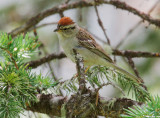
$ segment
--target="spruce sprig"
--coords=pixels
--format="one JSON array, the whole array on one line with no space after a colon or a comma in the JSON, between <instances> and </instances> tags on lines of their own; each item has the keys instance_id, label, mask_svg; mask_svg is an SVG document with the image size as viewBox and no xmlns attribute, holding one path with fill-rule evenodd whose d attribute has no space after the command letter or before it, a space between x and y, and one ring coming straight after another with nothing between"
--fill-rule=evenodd
<instances>
[{"instance_id":1,"label":"spruce sprig","mask_svg":"<svg viewBox=\"0 0 160 118\"><path fill-rule=\"evenodd\" d=\"M132 97L141 102L144 102L150 99L150 96L148 92L139 84L134 81L133 81L129 79L124 75L120 73L115 71L110 68L103 66L95 66L91 68L90 68L87 74L87 78L90 83L92 86L93 87L97 86L99 87L106 82L104 81L106 80L113 83L118 84L119 87L123 89L121 90L126 90L129 95L131 91L132 93Z\"/></svg>"},{"instance_id":2,"label":"spruce sprig","mask_svg":"<svg viewBox=\"0 0 160 118\"><path fill-rule=\"evenodd\" d=\"M127 114L122 114L121 117L128 118L141 118L148 117L152 117L157 118L155 117L160 117L160 97L158 96L154 97L151 97L150 101L147 101L146 104L145 104L141 106L134 106L131 108L129 107L128 109L124 109L126 113Z\"/></svg>"},{"instance_id":3,"label":"spruce sprig","mask_svg":"<svg viewBox=\"0 0 160 118\"><path fill-rule=\"evenodd\" d=\"M103 66L92 66L87 72L85 78L88 86L89 86L96 89L98 88L102 88L100 87L106 84L105 83L109 82L113 83L123 90L127 92L128 96L131 92L132 94L132 98L134 98L138 101L143 102L150 100L150 96L148 92L139 84L134 81L133 81L130 79L129 79L120 73L116 72L113 70L107 67ZM77 76L74 76L72 79L62 82L61 81L55 89L59 89L59 88L63 89L68 92L77 92L78 88L78 81L75 80L77 80Z\"/></svg>"},{"instance_id":4,"label":"spruce sprig","mask_svg":"<svg viewBox=\"0 0 160 118\"><path fill-rule=\"evenodd\" d=\"M31 68L27 69L27 65L25 65L25 62L28 57L29 59L31 55L35 53L36 49L40 44L41 43L37 42L35 38L29 37L29 34L23 35L22 34L13 39L11 36L6 33L0 33L0 56L1 54L2 58L0 61L0 118L10 118L19 117L19 114L23 112L25 108L29 106L32 102L37 102L36 93L41 93L52 87L56 86L57 82L54 82L54 81L47 77L43 77L41 74L37 75L36 74L31 72Z\"/></svg>"}]
</instances>

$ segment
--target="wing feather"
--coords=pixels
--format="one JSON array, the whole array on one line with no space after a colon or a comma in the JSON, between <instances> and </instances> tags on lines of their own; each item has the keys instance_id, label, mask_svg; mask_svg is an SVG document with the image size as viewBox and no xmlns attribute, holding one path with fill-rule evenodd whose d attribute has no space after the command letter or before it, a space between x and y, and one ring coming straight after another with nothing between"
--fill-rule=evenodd
<instances>
[{"instance_id":1,"label":"wing feather","mask_svg":"<svg viewBox=\"0 0 160 118\"><path fill-rule=\"evenodd\" d=\"M88 49L99 56L102 57L109 62L113 63L112 59L109 57L101 47L99 44L97 44L93 37L86 31L84 29L80 28L79 32L77 34L77 38L79 39L78 42L81 46L87 48Z\"/></svg>"}]
</instances>

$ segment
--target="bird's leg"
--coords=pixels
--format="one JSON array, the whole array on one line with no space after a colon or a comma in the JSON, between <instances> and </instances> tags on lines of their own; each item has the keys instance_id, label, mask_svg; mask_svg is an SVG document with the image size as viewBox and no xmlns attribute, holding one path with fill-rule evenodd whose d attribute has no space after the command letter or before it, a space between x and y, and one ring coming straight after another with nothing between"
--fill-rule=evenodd
<instances>
[{"instance_id":1,"label":"bird's leg","mask_svg":"<svg viewBox=\"0 0 160 118\"><path fill-rule=\"evenodd\" d=\"M86 69L85 67L85 72L84 70L85 74L86 74L90 67L89 65ZM77 73L74 77L76 77L74 78L78 77L78 75Z\"/></svg>"},{"instance_id":2,"label":"bird's leg","mask_svg":"<svg viewBox=\"0 0 160 118\"><path fill-rule=\"evenodd\" d=\"M98 105L99 93L99 91L97 91L96 96L96 107Z\"/></svg>"},{"instance_id":3,"label":"bird's leg","mask_svg":"<svg viewBox=\"0 0 160 118\"><path fill-rule=\"evenodd\" d=\"M85 69L85 73L87 73L88 69L89 71L90 66L89 66Z\"/></svg>"}]
</instances>

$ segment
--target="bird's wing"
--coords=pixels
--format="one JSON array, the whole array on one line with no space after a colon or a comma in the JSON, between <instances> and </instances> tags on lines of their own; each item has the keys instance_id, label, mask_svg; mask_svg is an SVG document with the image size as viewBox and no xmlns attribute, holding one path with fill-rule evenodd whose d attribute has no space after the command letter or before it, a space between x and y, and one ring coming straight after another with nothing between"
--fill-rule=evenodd
<instances>
[{"instance_id":1,"label":"bird's wing","mask_svg":"<svg viewBox=\"0 0 160 118\"><path fill-rule=\"evenodd\" d=\"M101 47L99 44L97 44L93 37L86 31L84 29L80 28L80 29L76 36L78 39L79 46L80 44L81 46L86 48L92 52L103 58L109 62L113 63L112 59L109 57Z\"/></svg>"}]
</instances>

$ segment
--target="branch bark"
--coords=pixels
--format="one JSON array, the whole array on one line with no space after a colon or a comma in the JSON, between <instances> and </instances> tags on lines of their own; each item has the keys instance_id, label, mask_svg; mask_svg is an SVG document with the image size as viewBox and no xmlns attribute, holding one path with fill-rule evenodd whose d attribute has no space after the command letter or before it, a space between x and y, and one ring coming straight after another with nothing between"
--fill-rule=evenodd
<instances>
[{"instance_id":1,"label":"branch bark","mask_svg":"<svg viewBox=\"0 0 160 118\"><path fill-rule=\"evenodd\" d=\"M67 56L63 53L57 54L52 53L54 54L51 54L40 59L32 61L26 63L25 65L29 65L26 67L30 68L29 67L35 68L41 65L42 64L43 64L50 61L54 59L61 59Z\"/></svg>"},{"instance_id":2,"label":"branch bark","mask_svg":"<svg viewBox=\"0 0 160 118\"><path fill-rule=\"evenodd\" d=\"M98 23L102 30L106 39L107 39L109 45L111 45L110 42L110 40L107 34L101 19L99 14L97 6L95 4L94 8L95 7L96 14L98 19L97 18L98 22ZM95 0L94 0L95 2L97 1Z\"/></svg>"},{"instance_id":3,"label":"branch bark","mask_svg":"<svg viewBox=\"0 0 160 118\"><path fill-rule=\"evenodd\" d=\"M89 1L81 0L82 1L78 1L67 4L60 5L52 8L40 13L35 16L31 18L23 25L15 29L9 33L13 37L14 37L19 34L25 32L26 32L31 28L40 22L40 21L49 16L57 13L63 13L63 11L75 8L88 7L97 5L104 4L109 4L114 6L120 9L126 10L134 14L139 16L140 17L144 20L148 21L151 24L153 24L157 26L158 27L160 27L160 21L159 19L155 19L144 13L136 9L131 6L128 5L124 2L122 2L118 0L99 0L95 2L94 1L94 0Z\"/></svg>"},{"instance_id":4,"label":"branch bark","mask_svg":"<svg viewBox=\"0 0 160 118\"><path fill-rule=\"evenodd\" d=\"M115 48L116 49L118 49L125 41L126 39L127 41L128 36L130 36L140 25L143 21L143 19L141 20L127 32L127 33L120 41ZM148 15L152 14L151 13L156 7L160 1L158 0L155 2L155 3L148 12Z\"/></svg>"},{"instance_id":5,"label":"branch bark","mask_svg":"<svg viewBox=\"0 0 160 118\"><path fill-rule=\"evenodd\" d=\"M128 57L133 58L139 58L140 57L147 58L160 57L160 53L145 52L140 51L136 51L124 50L126 51L116 50L117 49L113 50L113 55L120 56Z\"/></svg>"},{"instance_id":6,"label":"branch bark","mask_svg":"<svg viewBox=\"0 0 160 118\"><path fill-rule=\"evenodd\" d=\"M83 116L88 117L92 117L92 118L97 115L108 117L119 117L120 114L124 113L124 108L132 107L134 105L142 105L142 103L130 99L124 98L115 98L108 100L105 98L100 97L99 100L98 106L95 106L95 93L91 92L88 92L88 93L81 95L81 97L77 94L72 95L70 98L65 97L61 96L57 96L50 94L46 95L42 94L38 94L37 97L39 100L40 101L36 103L32 103L30 107L29 105L26 109L26 110L30 110L34 112L44 113L49 115L52 116L61 116L61 110L64 109L65 109L66 115L67 118L72 118L76 116L82 117ZM112 102L112 106L111 104Z\"/></svg>"},{"instance_id":7,"label":"branch bark","mask_svg":"<svg viewBox=\"0 0 160 118\"><path fill-rule=\"evenodd\" d=\"M86 84L85 77L85 73L84 68L83 57L82 59L81 54L80 56L74 48L73 51L73 52L75 56L75 59L77 71L78 76L77 74L78 78L79 84L79 91L81 95L83 92L85 92L86 88L85 82Z\"/></svg>"},{"instance_id":8,"label":"branch bark","mask_svg":"<svg viewBox=\"0 0 160 118\"><path fill-rule=\"evenodd\" d=\"M141 51L133 51L127 50L123 51L115 49L114 51L113 49L113 55L118 56L122 56L132 58L138 58L142 57L143 58L155 58L160 57L160 53L143 52ZM35 68L41 65L54 59L61 59L66 57L66 55L64 53L56 54L53 53L49 55L37 60L31 61L26 63L25 65L29 65L26 67L30 68L29 67Z\"/></svg>"},{"instance_id":9,"label":"branch bark","mask_svg":"<svg viewBox=\"0 0 160 118\"><path fill-rule=\"evenodd\" d=\"M133 60L131 59L133 58L127 57L128 62L131 67L133 70L136 76L140 79L141 79L142 83L143 81L140 76L139 73L136 68Z\"/></svg>"}]
</instances>

